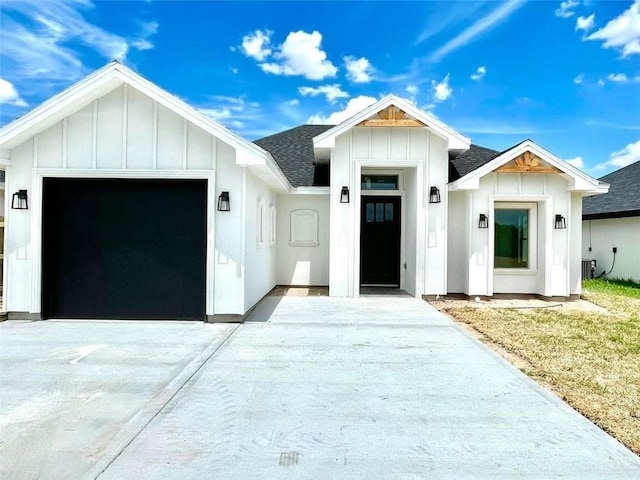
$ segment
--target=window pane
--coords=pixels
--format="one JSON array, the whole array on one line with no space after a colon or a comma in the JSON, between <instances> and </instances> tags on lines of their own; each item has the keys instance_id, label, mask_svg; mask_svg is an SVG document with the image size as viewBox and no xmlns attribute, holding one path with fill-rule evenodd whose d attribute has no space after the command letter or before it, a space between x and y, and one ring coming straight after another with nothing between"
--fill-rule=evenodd
<instances>
[{"instance_id":1,"label":"window pane","mask_svg":"<svg viewBox=\"0 0 640 480\"><path fill-rule=\"evenodd\" d=\"M376 222L383 222L384 220L384 204L382 203L376 203Z\"/></svg>"},{"instance_id":2,"label":"window pane","mask_svg":"<svg viewBox=\"0 0 640 480\"><path fill-rule=\"evenodd\" d=\"M385 221L393 221L393 204L391 203L387 203L385 209Z\"/></svg>"},{"instance_id":3,"label":"window pane","mask_svg":"<svg viewBox=\"0 0 640 480\"><path fill-rule=\"evenodd\" d=\"M373 222L374 220L374 204L369 202L366 206L366 222Z\"/></svg>"},{"instance_id":4,"label":"window pane","mask_svg":"<svg viewBox=\"0 0 640 480\"><path fill-rule=\"evenodd\" d=\"M494 268L529 268L529 210L525 209L495 209L495 245Z\"/></svg>"},{"instance_id":5,"label":"window pane","mask_svg":"<svg viewBox=\"0 0 640 480\"><path fill-rule=\"evenodd\" d=\"M361 190L398 190L398 175L361 175Z\"/></svg>"}]
</instances>

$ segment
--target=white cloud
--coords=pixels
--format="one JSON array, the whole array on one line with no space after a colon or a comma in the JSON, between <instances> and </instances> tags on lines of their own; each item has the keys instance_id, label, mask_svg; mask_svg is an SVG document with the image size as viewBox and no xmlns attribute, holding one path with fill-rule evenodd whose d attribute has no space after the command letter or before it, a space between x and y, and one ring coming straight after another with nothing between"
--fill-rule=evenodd
<instances>
[{"instance_id":1,"label":"white cloud","mask_svg":"<svg viewBox=\"0 0 640 480\"><path fill-rule=\"evenodd\" d=\"M287 102L286 103L290 106L298 106L300 103L301 102L297 99L293 99Z\"/></svg>"},{"instance_id":2,"label":"white cloud","mask_svg":"<svg viewBox=\"0 0 640 480\"><path fill-rule=\"evenodd\" d=\"M581 30L587 32L593 28L595 24L595 14L591 14L591 15L587 17L579 16L576 20L575 31Z\"/></svg>"},{"instance_id":3,"label":"white cloud","mask_svg":"<svg viewBox=\"0 0 640 480\"><path fill-rule=\"evenodd\" d=\"M151 48L152 44L147 38L157 31L157 22L141 23L141 32L132 39L112 33L90 21L95 4L89 0L59 0L55 2L38 0L3 1L2 27L0 33L1 55L6 68L11 68L17 77L28 78L51 81L72 81L87 73L88 69L83 63L81 53L71 45L79 42L86 48L109 60L125 60L130 46L142 50Z\"/></svg>"},{"instance_id":4,"label":"white cloud","mask_svg":"<svg viewBox=\"0 0 640 480\"><path fill-rule=\"evenodd\" d=\"M603 41L603 49L612 48L621 49L623 57L635 54L640 54L640 0L635 0L635 2L625 11L617 17L610 21L602 28L588 36L585 40L599 40Z\"/></svg>"},{"instance_id":5,"label":"white cloud","mask_svg":"<svg viewBox=\"0 0 640 480\"><path fill-rule=\"evenodd\" d=\"M327 57L327 53L320 49L322 34L316 30L309 34L301 30L296 32L290 32L284 42L273 54L275 61L259 64L264 72L277 75L294 76L299 75L311 80L321 80L328 77L335 77L337 69Z\"/></svg>"},{"instance_id":6,"label":"white cloud","mask_svg":"<svg viewBox=\"0 0 640 480\"><path fill-rule=\"evenodd\" d=\"M264 61L268 56L272 54L272 50L270 47L271 36L273 32L266 30L265 31L257 30L256 31L242 37L242 43L240 47L242 52L248 57L253 58L258 61Z\"/></svg>"},{"instance_id":7,"label":"white cloud","mask_svg":"<svg viewBox=\"0 0 640 480\"><path fill-rule=\"evenodd\" d=\"M489 14L477 21L458 35L435 51L430 57L430 61L438 61L446 55L462 46L466 45L486 30L496 27L501 21L507 18L525 3L523 0L510 0L501 4Z\"/></svg>"},{"instance_id":8,"label":"white cloud","mask_svg":"<svg viewBox=\"0 0 640 480\"><path fill-rule=\"evenodd\" d=\"M619 73L617 74L609 74L607 77L608 80L612 82L619 83L624 83L629 81L629 79L627 75L623 73Z\"/></svg>"},{"instance_id":9,"label":"white cloud","mask_svg":"<svg viewBox=\"0 0 640 480\"><path fill-rule=\"evenodd\" d=\"M482 66L478 67L476 72L469 77L473 80L477 81L483 78L486 74L486 67Z\"/></svg>"},{"instance_id":10,"label":"white cloud","mask_svg":"<svg viewBox=\"0 0 640 480\"><path fill-rule=\"evenodd\" d=\"M573 81L574 83L578 85L583 83L584 79L584 74L580 74L574 78Z\"/></svg>"},{"instance_id":11,"label":"white cloud","mask_svg":"<svg viewBox=\"0 0 640 480\"><path fill-rule=\"evenodd\" d=\"M372 78L373 68L368 59L364 57L358 58L351 56L345 56L344 58L345 66L347 70L347 78L355 83L366 83L370 82Z\"/></svg>"},{"instance_id":12,"label":"white cloud","mask_svg":"<svg viewBox=\"0 0 640 480\"><path fill-rule=\"evenodd\" d=\"M449 84L450 74L447 74L441 82L432 81L432 85L434 93L434 97L437 102L441 102L447 100L452 93L452 89Z\"/></svg>"},{"instance_id":13,"label":"white cloud","mask_svg":"<svg viewBox=\"0 0 640 480\"><path fill-rule=\"evenodd\" d=\"M327 116L321 114L317 114L310 117L307 122L311 124L324 124L333 125L338 124L351 117L368 107L377 101L377 99L373 97L363 95L350 99L344 109L336 112L334 112Z\"/></svg>"},{"instance_id":14,"label":"white cloud","mask_svg":"<svg viewBox=\"0 0 640 480\"><path fill-rule=\"evenodd\" d=\"M568 18L574 15L576 13L572 10L577 6L578 6L580 2L575 0L565 0L567 1L562 1L559 8L555 10L555 15L564 18Z\"/></svg>"},{"instance_id":15,"label":"white cloud","mask_svg":"<svg viewBox=\"0 0 640 480\"><path fill-rule=\"evenodd\" d=\"M335 103L336 100L340 98L348 98L349 94L341 89L339 84L334 84L332 85L325 85L317 87L311 87L305 86L297 88L299 93L304 96L312 96L325 95L326 99L329 103Z\"/></svg>"},{"instance_id":16,"label":"white cloud","mask_svg":"<svg viewBox=\"0 0 640 480\"><path fill-rule=\"evenodd\" d=\"M239 70L237 67L230 67L230 71L235 75L238 74Z\"/></svg>"},{"instance_id":17,"label":"white cloud","mask_svg":"<svg viewBox=\"0 0 640 480\"><path fill-rule=\"evenodd\" d=\"M155 47L152 43L145 39L138 39L131 42L131 46L141 51L153 49Z\"/></svg>"},{"instance_id":18,"label":"white cloud","mask_svg":"<svg viewBox=\"0 0 640 480\"><path fill-rule=\"evenodd\" d=\"M640 160L640 139L634 143L629 144L621 150L613 152L610 156L610 159L606 162L594 166L596 170L603 170L612 167L621 168L636 162Z\"/></svg>"},{"instance_id":19,"label":"white cloud","mask_svg":"<svg viewBox=\"0 0 640 480\"><path fill-rule=\"evenodd\" d=\"M408 94L412 95L416 95L418 93L419 87L416 85L408 85L405 90Z\"/></svg>"},{"instance_id":20,"label":"white cloud","mask_svg":"<svg viewBox=\"0 0 640 480\"><path fill-rule=\"evenodd\" d=\"M208 102L203 105L200 105L199 110L213 119L222 123L230 128L237 129L241 129L245 127L245 122L254 122L262 117L259 102L248 101L244 95L238 97L224 96L219 96L212 96Z\"/></svg>"},{"instance_id":21,"label":"white cloud","mask_svg":"<svg viewBox=\"0 0 640 480\"><path fill-rule=\"evenodd\" d=\"M603 86L605 85L605 81L601 79L599 79L597 83L599 86Z\"/></svg>"},{"instance_id":22,"label":"white cloud","mask_svg":"<svg viewBox=\"0 0 640 480\"><path fill-rule=\"evenodd\" d=\"M21 98L17 90L13 84L7 80L0 77L0 105L4 104L8 104L20 107L26 107L27 103Z\"/></svg>"},{"instance_id":23,"label":"white cloud","mask_svg":"<svg viewBox=\"0 0 640 480\"><path fill-rule=\"evenodd\" d=\"M572 159L567 159L566 162L572 165L577 168L581 168L580 169L584 168L584 163L582 157L579 156Z\"/></svg>"},{"instance_id":24,"label":"white cloud","mask_svg":"<svg viewBox=\"0 0 640 480\"><path fill-rule=\"evenodd\" d=\"M149 50L154 48L154 44L149 41L149 37L155 35L158 31L159 26L158 22L154 21L149 21L142 24L140 32L137 39L136 39L131 42L131 46L141 51Z\"/></svg>"}]
</instances>

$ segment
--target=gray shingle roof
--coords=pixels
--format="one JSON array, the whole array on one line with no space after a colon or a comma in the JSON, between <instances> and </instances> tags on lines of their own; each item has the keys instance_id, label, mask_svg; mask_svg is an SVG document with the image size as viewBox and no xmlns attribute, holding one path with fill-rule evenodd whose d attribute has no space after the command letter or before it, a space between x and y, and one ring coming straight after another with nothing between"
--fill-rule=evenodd
<instances>
[{"instance_id":1,"label":"gray shingle roof","mask_svg":"<svg viewBox=\"0 0 640 480\"><path fill-rule=\"evenodd\" d=\"M472 143L469 149L461 153L454 158L450 158L449 165L449 181L452 182L466 175L472 171L487 163L497 157L501 152L473 144Z\"/></svg>"},{"instance_id":2,"label":"gray shingle roof","mask_svg":"<svg viewBox=\"0 0 640 480\"><path fill-rule=\"evenodd\" d=\"M306 186L325 186L329 184L329 174L327 165L317 165L316 166L312 138L334 127L334 125L303 125L254 141L257 145L271 153L274 159L293 187ZM449 160L449 181L454 181L485 164L502 153L491 149L472 144L470 149Z\"/></svg>"},{"instance_id":3,"label":"gray shingle roof","mask_svg":"<svg viewBox=\"0 0 640 480\"><path fill-rule=\"evenodd\" d=\"M312 138L334 127L332 125L303 125L254 141L257 145L271 153L274 159L293 187L305 186L317 186L328 185L328 169L316 168Z\"/></svg>"},{"instance_id":4,"label":"gray shingle roof","mask_svg":"<svg viewBox=\"0 0 640 480\"><path fill-rule=\"evenodd\" d=\"M606 194L583 198L583 219L612 218L630 216L640 216L640 160L634 163L602 177L599 180L610 184L609 192Z\"/></svg>"}]
</instances>

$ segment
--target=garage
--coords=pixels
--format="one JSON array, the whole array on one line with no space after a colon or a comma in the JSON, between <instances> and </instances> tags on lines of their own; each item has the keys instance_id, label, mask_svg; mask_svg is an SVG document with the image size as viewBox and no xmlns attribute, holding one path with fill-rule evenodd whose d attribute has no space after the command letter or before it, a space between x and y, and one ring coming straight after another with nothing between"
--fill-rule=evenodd
<instances>
[{"instance_id":1,"label":"garage","mask_svg":"<svg viewBox=\"0 0 640 480\"><path fill-rule=\"evenodd\" d=\"M147 180L43 178L42 268L42 318L99 319L170 319L201 320L205 318L207 204L207 182L203 180Z\"/></svg>"}]
</instances>

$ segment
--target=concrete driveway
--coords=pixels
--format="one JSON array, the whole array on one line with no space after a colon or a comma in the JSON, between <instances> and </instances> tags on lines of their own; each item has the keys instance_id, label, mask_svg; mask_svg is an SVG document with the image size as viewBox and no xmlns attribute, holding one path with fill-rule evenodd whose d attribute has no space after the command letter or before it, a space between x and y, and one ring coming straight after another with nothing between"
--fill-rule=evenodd
<instances>
[{"instance_id":1,"label":"concrete driveway","mask_svg":"<svg viewBox=\"0 0 640 480\"><path fill-rule=\"evenodd\" d=\"M559 478L640 478L640 459L425 303L408 297L367 297L354 300L319 297L267 297L243 326L169 322L6 322L0 325L0 478L182 478Z\"/></svg>"}]
</instances>

